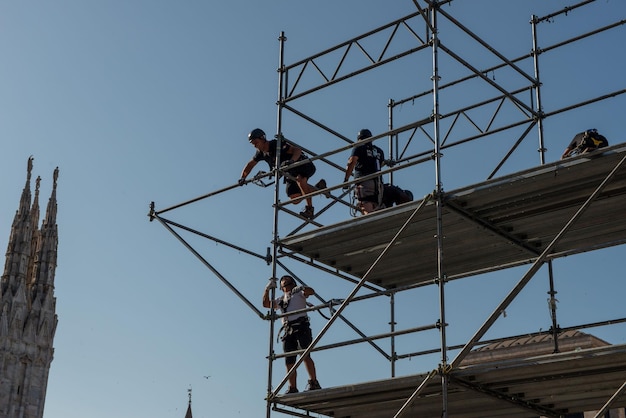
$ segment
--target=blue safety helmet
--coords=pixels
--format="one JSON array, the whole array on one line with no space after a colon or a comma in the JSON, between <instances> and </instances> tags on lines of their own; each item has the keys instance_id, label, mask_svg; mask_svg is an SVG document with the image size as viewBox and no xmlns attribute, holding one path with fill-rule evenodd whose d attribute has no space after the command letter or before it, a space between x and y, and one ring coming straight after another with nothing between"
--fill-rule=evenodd
<instances>
[{"instance_id":1,"label":"blue safety helmet","mask_svg":"<svg viewBox=\"0 0 626 418\"><path fill-rule=\"evenodd\" d=\"M251 143L252 141L253 140L259 138L264 140L266 139L266 135L264 131L258 128L254 128L248 135L248 139Z\"/></svg>"},{"instance_id":2,"label":"blue safety helmet","mask_svg":"<svg viewBox=\"0 0 626 418\"><path fill-rule=\"evenodd\" d=\"M371 131L368 129L362 129L358 132L357 139L358 140L362 140L371 137L372 135Z\"/></svg>"}]
</instances>

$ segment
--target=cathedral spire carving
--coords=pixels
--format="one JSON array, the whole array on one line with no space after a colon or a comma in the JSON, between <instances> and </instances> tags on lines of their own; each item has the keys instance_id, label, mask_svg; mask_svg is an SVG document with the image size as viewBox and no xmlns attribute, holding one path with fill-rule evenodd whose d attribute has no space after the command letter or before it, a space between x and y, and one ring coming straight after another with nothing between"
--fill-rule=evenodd
<instances>
[{"instance_id":1,"label":"cathedral spire carving","mask_svg":"<svg viewBox=\"0 0 626 418\"><path fill-rule=\"evenodd\" d=\"M32 255L31 251L33 230L37 228L32 223L31 214L31 178L33 166L33 156L28 158L27 169L27 174L26 183L22 192L18 209L15 215L12 226L6 254L4 273L0 281L0 293L14 292L19 283L26 280L28 269L28 261Z\"/></svg>"},{"instance_id":2,"label":"cathedral spire carving","mask_svg":"<svg viewBox=\"0 0 626 418\"><path fill-rule=\"evenodd\" d=\"M3 366L0 375L0 417L42 418L49 371L54 352L53 341L58 320L56 313L56 299L54 295L54 284L57 259L58 234L56 222L57 203L56 198L58 167L54 170L52 190L44 219L39 229L40 210L39 201L41 178L36 179L34 197L31 204L31 184L33 161L32 155L28 160L26 182L11 229L6 255L4 271L0 281L0 362Z\"/></svg>"}]
</instances>

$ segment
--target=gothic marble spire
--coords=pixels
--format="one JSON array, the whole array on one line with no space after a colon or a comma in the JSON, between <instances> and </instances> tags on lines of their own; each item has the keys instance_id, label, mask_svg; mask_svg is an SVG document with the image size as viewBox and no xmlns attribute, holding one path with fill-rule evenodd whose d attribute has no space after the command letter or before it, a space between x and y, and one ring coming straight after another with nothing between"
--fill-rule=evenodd
<instances>
[{"instance_id":1,"label":"gothic marble spire","mask_svg":"<svg viewBox=\"0 0 626 418\"><path fill-rule=\"evenodd\" d=\"M32 224L31 199L31 189L30 184L33 165L33 156L28 158L27 169L27 174L26 183L23 189L18 209L16 213L12 224L10 236L7 248L5 263L4 272L0 281L0 296L12 293L17 289L19 283L26 280L28 269L28 262L32 255L31 249L33 229L37 226Z\"/></svg>"},{"instance_id":2,"label":"gothic marble spire","mask_svg":"<svg viewBox=\"0 0 626 418\"><path fill-rule=\"evenodd\" d=\"M33 161L31 156L28 160L26 182L12 226L6 253L6 263L0 283L0 366L0 417L42 418L50 368L54 353L53 342L57 324L56 305L54 290L58 237L56 221L56 193L58 168L54 171L52 192L48 204L45 218L39 229L39 198L41 178L37 176L34 199L31 204L31 184Z\"/></svg>"}]
</instances>

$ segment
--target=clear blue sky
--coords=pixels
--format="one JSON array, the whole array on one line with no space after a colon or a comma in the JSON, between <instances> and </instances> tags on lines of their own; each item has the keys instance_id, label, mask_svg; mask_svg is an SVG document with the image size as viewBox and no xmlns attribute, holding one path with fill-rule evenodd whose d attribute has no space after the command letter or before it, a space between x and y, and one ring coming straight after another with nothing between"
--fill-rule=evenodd
<instances>
[{"instance_id":1,"label":"clear blue sky","mask_svg":"<svg viewBox=\"0 0 626 418\"><path fill-rule=\"evenodd\" d=\"M320 0L315 2L230 0L226 2L143 0L126 1L62 0L0 3L0 136L2 140L0 194L0 245L5 246L24 183L28 156L34 155L34 176L42 176L41 207L49 198L53 169L59 166L58 197L59 254L56 281L58 324L46 403L45 418L184 417L188 388L192 386L194 417L257 417L265 415L268 327L158 223L146 217L151 200L160 209L234 183L253 151L245 137L252 128L261 127L272 137L276 130L278 78L278 34L286 32L285 62L289 64L416 11L413 1ZM366 83L349 81L305 103L303 109L343 134L353 137L362 126L381 133L387 127L387 99L409 97L430 82L430 60L425 57L420 70L410 60L397 67L399 74L373 73ZM623 29L571 48L555 58L546 56L542 69L545 111L623 88L626 65L621 47L626 40ZM623 316L623 247L619 247L555 262L561 326ZM262 254L271 241L271 190L249 185L182 211L177 220ZM456 0L444 9L512 59L531 51L530 16L549 14L575 2ZM449 344L464 343L525 270L515 269L450 285ZM547 161L555 161L575 133L594 126L606 134L613 145L624 140L623 96L546 122ZM321 384L325 387L388 376L388 367L372 349L359 347L315 354ZM265 264L211 242L198 242L214 266L260 308L261 291L272 271ZM494 328L494 337L550 328L544 271ZM626 4L621 0L600 0L583 11L574 11L540 27L546 46L574 32L626 18ZM498 161L503 150L482 147L465 155L464 163L447 167L443 181L447 191L485 178L483 161ZM435 322L438 316L435 289L403 299L402 311L416 321L402 324L407 327ZM284 134L322 153L337 144L317 129L286 119ZM352 287L296 265L291 266L326 298L344 298ZM345 313L366 330L384 332L388 307L351 307ZM427 176L400 179L418 198L430 192L435 184L430 171ZM470 59L476 47L457 33L440 33L442 40ZM438 346L437 333L401 341L406 352ZM438 358L403 362L400 373L419 373L435 368ZM619 327L596 333L611 343L626 343L626 329ZM450 111L473 97L442 94L442 105ZM529 144L528 158L509 170L538 165L536 143ZM330 185L341 181L340 173L320 167L313 180L325 177ZM405 106L407 120L427 116L431 110ZM340 209L321 220L326 224L348 218L348 209ZM340 326L325 342L339 336L357 338ZM319 331L324 320L315 314L312 325ZM276 363L275 376L282 378L282 362ZM305 372L300 372L300 386L304 388ZM344 164L348 153L337 160Z\"/></svg>"}]
</instances>

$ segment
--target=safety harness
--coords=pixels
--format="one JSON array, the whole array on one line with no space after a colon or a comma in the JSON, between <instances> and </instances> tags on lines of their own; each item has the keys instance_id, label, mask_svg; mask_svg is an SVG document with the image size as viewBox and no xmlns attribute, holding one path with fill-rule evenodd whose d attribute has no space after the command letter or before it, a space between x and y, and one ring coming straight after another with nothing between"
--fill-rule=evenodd
<instances>
[{"instance_id":1,"label":"safety harness","mask_svg":"<svg viewBox=\"0 0 626 418\"><path fill-rule=\"evenodd\" d=\"M302 327L310 327L309 317L305 315L297 318L291 321L284 321L279 331L277 336L277 340L284 341L288 336L299 332ZM291 293L286 301L284 295L278 303L278 305L284 315L287 313L287 309L291 301L291 297L293 293Z\"/></svg>"}]
</instances>

